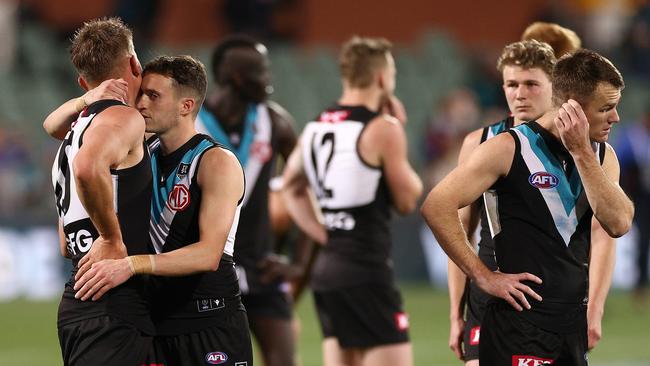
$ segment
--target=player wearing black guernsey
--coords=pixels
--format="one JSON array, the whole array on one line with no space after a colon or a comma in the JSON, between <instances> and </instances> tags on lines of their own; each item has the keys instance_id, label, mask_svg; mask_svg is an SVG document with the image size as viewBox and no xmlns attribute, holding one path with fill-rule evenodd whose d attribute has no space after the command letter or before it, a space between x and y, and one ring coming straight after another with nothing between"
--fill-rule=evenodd
<instances>
[{"instance_id":1,"label":"player wearing black guernsey","mask_svg":"<svg viewBox=\"0 0 650 366\"><path fill-rule=\"evenodd\" d=\"M611 146L605 144L612 126L619 121L616 109L623 84L622 76L609 61L592 51L582 50L558 60L553 72L552 81L554 109L536 120L523 124L480 145L473 154L433 189L422 207L424 217L448 255L482 289L496 298L488 307L483 320L480 351L480 362L489 365L537 363L571 365L586 365L587 338L586 301L588 289L591 220L593 215L611 237L619 237L629 230L634 208L617 183L619 172L617 160ZM500 272L491 272L467 246L467 238L458 219L457 210L471 202L490 187L494 189L490 219L490 226L495 241L496 257Z\"/></svg>"},{"instance_id":2,"label":"player wearing black guernsey","mask_svg":"<svg viewBox=\"0 0 650 366\"><path fill-rule=\"evenodd\" d=\"M240 300L238 283L233 263L234 240L244 192L243 170L233 154L204 135L195 133L194 121L205 95L207 79L203 65L189 56L163 57L152 60L145 67L141 93L137 105L147 124L147 130L157 135L148 141L152 152L152 166L155 178L151 211L150 238L156 255L131 256L118 260L108 260L97 263L82 276L77 285L77 296L84 300L100 298L106 288L111 288L136 274L152 274L153 292L152 311L157 333L149 363L175 365L195 365L207 362L226 365L245 364L252 365L252 352L246 314Z\"/></svg>"},{"instance_id":3,"label":"player wearing black guernsey","mask_svg":"<svg viewBox=\"0 0 650 366\"><path fill-rule=\"evenodd\" d=\"M133 279L107 293L100 302L83 302L75 298L74 288L78 265L104 258L119 258L148 252L146 231L148 226L152 179L148 152L144 143L145 122L136 110L118 101L102 100L86 106L82 98L71 102L74 110L83 109L65 136L53 165L52 176L62 233L62 254L73 261L73 272L65 287L58 314L58 331L64 365L137 365L143 361L152 339L153 328L144 296L144 284L141 278ZM127 102L135 102L141 80L141 69L133 48L131 32L119 19L107 19L88 22L76 32L71 49L72 60L79 74L79 83L85 89L94 88L104 80L113 77L121 77L130 84L125 91Z\"/></svg>"},{"instance_id":4,"label":"player wearing black guernsey","mask_svg":"<svg viewBox=\"0 0 650 366\"><path fill-rule=\"evenodd\" d=\"M274 252L274 243L269 216L269 181L275 172L278 157L286 160L296 143L296 135L293 129L293 119L282 107L268 99L272 90L266 46L249 37L239 35L226 38L215 47L212 57L212 70L216 86L214 92L209 95L196 120L196 129L228 147L236 154L244 168L247 185L236 239L237 247L235 258L242 294L242 300L247 310L251 329L258 342L266 366L290 366L294 364L295 342L291 326L292 313L288 282L303 276L308 255L303 255L311 248L306 241L299 242L294 252L298 253L291 262L282 261Z\"/></svg>"},{"instance_id":5,"label":"player wearing black guernsey","mask_svg":"<svg viewBox=\"0 0 650 366\"><path fill-rule=\"evenodd\" d=\"M328 236L327 242L320 252L314 265L311 284L324 337L323 346L324 365L411 365L413 361L408 334L408 319L403 310L399 292L395 287L390 256L391 245L389 225L391 206L403 214L413 211L422 188L419 178L408 163L406 138L402 124L406 122L406 116L400 102L393 95L395 84L395 68L388 40L355 37L344 45L339 59L343 81L343 94L336 105L326 110L305 127L299 144L291 155L284 174L286 204L293 219L304 231L314 237ZM306 195L309 186L315 192L320 206L320 213L300 205L295 198ZM319 213L324 217L324 226L318 220Z\"/></svg>"}]
</instances>

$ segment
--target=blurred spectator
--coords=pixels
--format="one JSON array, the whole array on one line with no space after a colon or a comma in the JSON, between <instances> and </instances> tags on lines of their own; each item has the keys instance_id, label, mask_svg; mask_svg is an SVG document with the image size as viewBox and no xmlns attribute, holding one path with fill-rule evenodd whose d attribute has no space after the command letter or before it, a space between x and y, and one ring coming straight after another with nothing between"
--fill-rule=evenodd
<instances>
[{"instance_id":1,"label":"blurred spectator","mask_svg":"<svg viewBox=\"0 0 650 366\"><path fill-rule=\"evenodd\" d=\"M0 74L8 71L13 63L16 45L17 12L19 2L10 0L0 1Z\"/></svg>"},{"instance_id":2,"label":"blurred spectator","mask_svg":"<svg viewBox=\"0 0 650 366\"><path fill-rule=\"evenodd\" d=\"M625 125L614 142L621 168L621 186L631 198L635 204L635 221L638 232L637 251L638 278L636 284L636 289L640 291L647 289L649 277L648 260L650 245L650 110L649 108L638 122Z\"/></svg>"},{"instance_id":3,"label":"blurred spectator","mask_svg":"<svg viewBox=\"0 0 650 366\"><path fill-rule=\"evenodd\" d=\"M643 77L647 82L650 78L650 1L646 1L639 8L636 14L632 19L628 30L620 50L624 61L624 65L628 71L632 73L634 77Z\"/></svg>"},{"instance_id":4,"label":"blurred spectator","mask_svg":"<svg viewBox=\"0 0 650 366\"><path fill-rule=\"evenodd\" d=\"M225 18L230 22L231 31L235 33L242 33L250 35L260 39L267 40L272 37L271 22L273 8L278 0L226 0L224 3Z\"/></svg>"},{"instance_id":5,"label":"blurred spectator","mask_svg":"<svg viewBox=\"0 0 650 366\"><path fill-rule=\"evenodd\" d=\"M462 143L462 138L470 131L479 126L480 111L476 96L473 92L467 89L456 89L443 98L438 106L438 112L428 123L424 141L426 168L424 179L426 187L432 187L454 167L457 163L458 152Z\"/></svg>"},{"instance_id":6,"label":"blurred spectator","mask_svg":"<svg viewBox=\"0 0 650 366\"><path fill-rule=\"evenodd\" d=\"M22 208L34 182L32 178L35 170L30 155L30 150L22 136L16 133L4 130L0 130L0 186L3 188L0 191L0 216L8 216L13 215Z\"/></svg>"}]
</instances>

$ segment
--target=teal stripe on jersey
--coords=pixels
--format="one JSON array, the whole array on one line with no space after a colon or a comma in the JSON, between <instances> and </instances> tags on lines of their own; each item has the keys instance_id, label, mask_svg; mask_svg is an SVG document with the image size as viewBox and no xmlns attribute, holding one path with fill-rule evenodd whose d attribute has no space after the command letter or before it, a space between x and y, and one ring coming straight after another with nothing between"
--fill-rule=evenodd
<instances>
[{"instance_id":1,"label":"teal stripe on jersey","mask_svg":"<svg viewBox=\"0 0 650 366\"><path fill-rule=\"evenodd\" d=\"M173 171L167 176L163 186L161 180L162 172L158 172L158 166L157 162L160 149L158 149L151 154L152 168L154 175L154 196L152 199L152 217L158 224L163 216L162 214L170 194L174 186L184 179L189 172L182 176L178 176L178 171L182 164L191 166L194 160L198 156L206 150L214 145L211 141L203 140L193 148L186 152L179 163ZM192 177L188 177L187 188L191 182Z\"/></svg>"},{"instance_id":2,"label":"teal stripe on jersey","mask_svg":"<svg viewBox=\"0 0 650 366\"><path fill-rule=\"evenodd\" d=\"M225 132L216 118L212 113L208 111L202 106L199 112L199 116L210 136L218 142L233 151L241 163L245 168L249 158L251 146L255 136L254 126L257 119L257 108L255 104L249 104L246 112L244 129L241 141L237 149L233 146Z\"/></svg>"},{"instance_id":3,"label":"teal stripe on jersey","mask_svg":"<svg viewBox=\"0 0 650 366\"><path fill-rule=\"evenodd\" d=\"M567 179L561 164L551 152L542 137L536 133L529 127L525 125L521 125L516 127L528 140L533 151L545 167L546 171L554 175L558 178L558 185L553 189L557 190L562 202L567 215L569 215L576 205L576 203L582 192L583 187L575 165L570 175L570 179ZM532 174L537 172L530 172Z\"/></svg>"},{"instance_id":4,"label":"teal stripe on jersey","mask_svg":"<svg viewBox=\"0 0 650 366\"><path fill-rule=\"evenodd\" d=\"M490 127L492 134L495 136L502 132L506 130L506 121L504 120Z\"/></svg>"}]
</instances>

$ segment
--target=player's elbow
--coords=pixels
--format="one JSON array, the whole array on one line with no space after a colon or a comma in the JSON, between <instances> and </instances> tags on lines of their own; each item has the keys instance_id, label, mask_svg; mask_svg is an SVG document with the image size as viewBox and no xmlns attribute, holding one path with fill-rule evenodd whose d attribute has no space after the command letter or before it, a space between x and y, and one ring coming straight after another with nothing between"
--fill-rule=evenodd
<instances>
[{"instance_id":1,"label":"player's elbow","mask_svg":"<svg viewBox=\"0 0 650 366\"><path fill-rule=\"evenodd\" d=\"M394 203L394 207L397 212L402 215L406 215L412 213L415 209L417 205L416 199L412 199L408 198L410 199L396 200Z\"/></svg>"},{"instance_id":2,"label":"player's elbow","mask_svg":"<svg viewBox=\"0 0 650 366\"><path fill-rule=\"evenodd\" d=\"M614 238L620 238L630 230L632 225L632 220L627 220L623 218L619 218L610 225L604 226L603 227L610 237Z\"/></svg>"},{"instance_id":3,"label":"player's elbow","mask_svg":"<svg viewBox=\"0 0 650 366\"><path fill-rule=\"evenodd\" d=\"M92 159L82 156L77 156L73 163L73 168L75 180L81 185L88 184L92 184L92 182L96 180L98 173L98 167Z\"/></svg>"}]
</instances>

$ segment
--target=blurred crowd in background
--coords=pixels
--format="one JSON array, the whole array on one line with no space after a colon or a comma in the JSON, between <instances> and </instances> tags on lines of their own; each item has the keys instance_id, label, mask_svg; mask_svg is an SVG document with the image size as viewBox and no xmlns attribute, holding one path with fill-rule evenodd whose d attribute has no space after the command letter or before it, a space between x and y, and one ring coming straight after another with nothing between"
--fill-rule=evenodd
<instances>
[{"instance_id":1,"label":"blurred crowd in background","mask_svg":"<svg viewBox=\"0 0 650 366\"><path fill-rule=\"evenodd\" d=\"M504 45L518 40L525 26L535 20L555 22L574 30L582 37L584 47L594 49L611 59L622 72L626 83L620 108L621 124L613 130L611 139L621 164L621 183L637 206L637 229L634 236L644 243L640 259L628 260L627 265L636 267L630 276L644 266L647 274L647 247L650 240L650 1L606 0L491 1L489 7L463 0L443 5L429 0L377 1L357 0L353 5L341 0L119 0L85 1L81 0L0 0L0 228L14 232L37 227L53 227L56 219L50 179L51 165L58 143L46 136L41 127L42 119L59 104L82 93L66 52L71 34L85 20L104 15L118 15L134 29L136 48L143 64L158 54L192 54L208 65L211 48L222 35L239 32L256 36L269 47L275 92L272 97L295 116L297 130L324 107L334 102L340 91L337 61L337 46L353 34L388 37L394 43L397 68L397 95L405 104L409 117L407 127L411 159L418 168L428 190L455 166L459 148L466 133L480 126L502 119L508 112L495 62ZM406 252L420 249L419 238L410 234L421 222L418 216L398 221L397 234L417 242L395 248L398 273L405 278L417 278L422 274L408 272L414 268L425 268L425 264L399 266L400 258L414 258ZM2 254L8 235L0 235L0 266L9 262ZM639 250L635 246L630 255L637 259Z\"/></svg>"}]
</instances>

